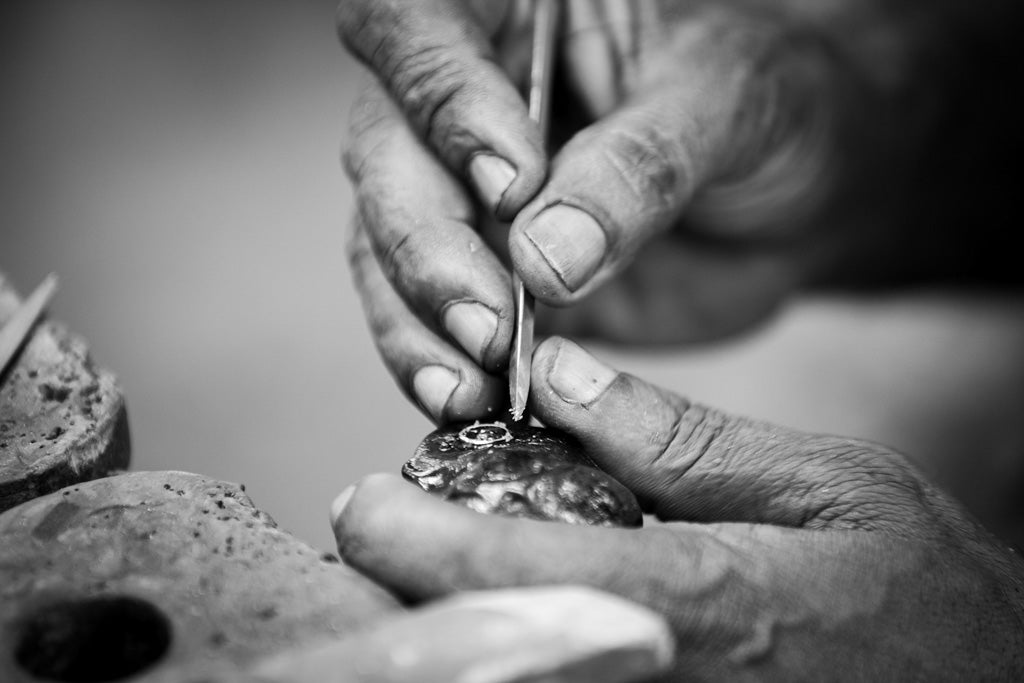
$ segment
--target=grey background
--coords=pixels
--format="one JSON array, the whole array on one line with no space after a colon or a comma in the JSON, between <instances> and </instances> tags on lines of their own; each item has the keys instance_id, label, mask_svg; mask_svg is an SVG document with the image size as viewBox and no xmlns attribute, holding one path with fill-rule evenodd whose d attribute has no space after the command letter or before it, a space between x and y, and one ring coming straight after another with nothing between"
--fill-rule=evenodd
<instances>
[{"instance_id":1,"label":"grey background","mask_svg":"<svg viewBox=\"0 0 1024 683\"><path fill-rule=\"evenodd\" d=\"M432 425L401 397L376 355L352 289L342 250L352 197L337 157L357 70L334 39L333 2L268 0L90 0L86 2L10 0L0 8L0 266L25 293L52 270L63 282L50 311L87 339L98 362L116 372L127 396L136 470L183 469L246 484L254 500L288 529L319 547L332 547L326 509L341 488L373 470L396 471ZM1024 319L1021 298L918 292L887 299L800 299L768 326L721 346L654 354L594 347L603 358L706 403L808 429L845 433L889 443L909 453L992 524L1012 513L1024 449Z\"/></svg>"}]
</instances>

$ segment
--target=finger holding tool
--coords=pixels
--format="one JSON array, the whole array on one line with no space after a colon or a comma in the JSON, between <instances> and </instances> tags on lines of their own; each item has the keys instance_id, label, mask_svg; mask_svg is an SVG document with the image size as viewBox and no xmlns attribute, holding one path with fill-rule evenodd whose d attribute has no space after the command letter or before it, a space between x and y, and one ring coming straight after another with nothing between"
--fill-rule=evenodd
<instances>
[{"instance_id":1,"label":"finger holding tool","mask_svg":"<svg viewBox=\"0 0 1024 683\"><path fill-rule=\"evenodd\" d=\"M560 3L556 0L535 0L533 10L534 14L528 107L530 118L537 123L543 139L547 141L549 128L550 92L554 62L555 38L558 24ZM513 273L513 295L515 307L515 320L513 341L509 364L509 383L512 421L520 421L524 416L529 395L534 323L534 298L525 288L518 274Z\"/></svg>"},{"instance_id":2,"label":"finger holding tool","mask_svg":"<svg viewBox=\"0 0 1024 683\"><path fill-rule=\"evenodd\" d=\"M404 477L440 498L484 513L585 525L637 527L643 523L640 505L631 491L598 468L576 439L553 428L528 426L523 420L529 395L533 348L534 300L517 274L513 274L515 313L514 336L508 369L512 422L465 422L444 425L427 436L401 470ZM545 140L548 136L549 103L559 0L535 0L528 108L531 119L537 123Z\"/></svg>"}]
</instances>

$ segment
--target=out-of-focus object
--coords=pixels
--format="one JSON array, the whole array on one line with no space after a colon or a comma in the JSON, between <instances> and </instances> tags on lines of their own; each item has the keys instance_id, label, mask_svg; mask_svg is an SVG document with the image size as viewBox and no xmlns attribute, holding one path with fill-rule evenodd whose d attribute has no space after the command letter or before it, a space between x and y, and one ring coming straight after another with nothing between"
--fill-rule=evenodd
<instances>
[{"instance_id":1,"label":"out-of-focus object","mask_svg":"<svg viewBox=\"0 0 1024 683\"><path fill-rule=\"evenodd\" d=\"M4 372L9 364L23 344L57 288L57 277L50 273L21 306L4 323L0 329L0 376Z\"/></svg>"},{"instance_id":2,"label":"out-of-focus object","mask_svg":"<svg viewBox=\"0 0 1024 683\"><path fill-rule=\"evenodd\" d=\"M40 681L93 681L249 683L439 683L458 680L503 683L550 679L570 683L622 683L649 679L671 665L675 643L663 616L619 597L581 586L543 587L464 593L408 611L386 590L330 555L311 547L282 530L248 498L240 486L186 472L156 471L121 474L63 489L0 514L0 679L6 683L36 683Z\"/></svg>"},{"instance_id":3,"label":"out-of-focus object","mask_svg":"<svg viewBox=\"0 0 1024 683\"><path fill-rule=\"evenodd\" d=\"M480 512L576 524L635 527L642 525L642 512L634 495L623 485L595 466L575 439L559 430L532 427L519 423L476 423L452 424L435 430L423 440L413 456L402 468L402 474L425 490L447 500Z\"/></svg>"},{"instance_id":4,"label":"out-of-focus object","mask_svg":"<svg viewBox=\"0 0 1024 683\"><path fill-rule=\"evenodd\" d=\"M36 321L53 289L55 281L47 279L24 304L0 273L0 323L8 322L3 328L5 337L14 340L8 348L14 348L12 360L0 376L0 511L68 485L95 479L129 467L130 445L127 415L123 395L113 374L94 365L85 342L58 323L48 320Z\"/></svg>"},{"instance_id":5,"label":"out-of-focus object","mask_svg":"<svg viewBox=\"0 0 1024 683\"><path fill-rule=\"evenodd\" d=\"M543 140L548 138L549 98L554 60L554 45L558 19L559 2L555 0L535 0L528 107L530 118L537 123ZM517 274L513 273L513 293L515 308L515 320L513 341L509 367L511 415L514 421L521 420L526 410L529 392L533 343L534 317L534 301Z\"/></svg>"},{"instance_id":6,"label":"out-of-focus object","mask_svg":"<svg viewBox=\"0 0 1024 683\"><path fill-rule=\"evenodd\" d=\"M581 586L546 586L462 593L432 603L347 638L285 653L257 665L249 675L215 682L222 683L449 683L453 681L485 681L489 683L524 683L531 680L564 683L624 683L649 680L670 667L675 646L669 626L661 615L617 596Z\"/></svg>"},{"instance_id":7,"label":"out-of-focus object","mask_svg":"<svg viewBox=\"0 0 1024 683\"><path fill-rule=\"evenodd\" d=\"M272 519L255 507L240 486L184 472L135 472L75 485L23 504L0 515L0 682L33 683L40 681L109 681L129 679L134 683L176 683L211 680L213 672L240 670L267 656L325 638L340 638L402 609L389 592L340 562L337 556L319 551L278 528Z\"/></svg>"}]
</instances>

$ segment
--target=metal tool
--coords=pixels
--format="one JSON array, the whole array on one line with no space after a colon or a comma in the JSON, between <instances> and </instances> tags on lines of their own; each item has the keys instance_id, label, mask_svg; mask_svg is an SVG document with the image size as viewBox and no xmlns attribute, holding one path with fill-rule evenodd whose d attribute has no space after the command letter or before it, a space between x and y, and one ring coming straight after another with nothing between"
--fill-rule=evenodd
<instances>
[{"instance_id":1,"label":"metal tool","mask_svg":"<svg viewBox=\"0 0 1024 683\"><path fill-rule=\"evenodd\" d=\"M530 118L537 123L544 141L548 136L550 104L549 100L554 58L554 46L560 0L535 0L533 10L533 21L532 46L528 108ZM518 274L513 273L513 288L515 308L515 321L513 342L509 365L509 384L512 420L517 421L522 419L526 409L529 392L533 345L534 311L534 299L526 290Z\"/></svg>"},{"instance_id":2,"label":"metal tool","mask_svg":"<svg viewBox=\"0 0 1024 683\"><path fill-rule=\"evenodd\" d=\"M51 273L37 287L0 329L0 375L4 372L28 337L38 319L49 302L57 286L57 276Z\"/></svg>"}]
</instances>

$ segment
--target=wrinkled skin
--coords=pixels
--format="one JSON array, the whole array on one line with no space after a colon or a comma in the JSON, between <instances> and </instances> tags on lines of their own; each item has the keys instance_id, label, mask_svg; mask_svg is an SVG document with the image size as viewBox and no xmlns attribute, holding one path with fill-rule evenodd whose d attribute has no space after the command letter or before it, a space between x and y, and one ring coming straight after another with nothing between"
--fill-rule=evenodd
<instances>
[{"instance_id":1,"label":"wrinkled skin","mask_svg":"<svg viewBox=\"0 0 1024 683\"><path fill-rule=\"evenodd\" d=\"M633 344L682 343L718 338L762 322L798 288L823 281L858 284L991 273L1019 283L1012 219L990 210L1014 196L1021 126L1004 96L1020 52L1016 3L994 0L727 0L683 2L566 0L550 150L530 122L517 90L523 74L522 3L498 0L345 0L337 14L341 39L374 75L354 111L344 158L359 203L348 255L371 331L384 361L408 397L438 424L500 414L507 389L504 371L512 333L511 265L543 304L539 326L551 332ZM535 350L531 410L543 423L575 436L599 467L627 486L663 524L630 529L554 524L475 513L424 494L396 477L372 476L346 495L333 524L345 560L414 601L476 587L584 583L623 595L662 613L672 624L679 647L673 680L1024 680L1024 566L896 452L855 439L804 433L710 409L603 366L569 341L552 338ZM985 163L1003 153L1007 165Z\"/></svg>"},{"instance_id":2,"label":"wrinkled skin","mask_svg":"<svg viewBox=\"0 0 1024 683\"><path fill-rule=\"evenodd\" d=\"M517 90L525 77L529 43L527 3L509 0L346 0L339 5L338 26L343 43L374 75L354 106L343 156L358 204L348 255L376 346L401 388L436 423L494 416L502 412L513 314L509 264L540 302L539 331L634 345L702 342L746 330L770 317L796 290L825 283L860 286L933 277L1023 276L1006 256L1015 227L1004 216L1015 185L1004 171L1018 168L1021 128L1002 101L1019 43L1008 18L1023 14L1008 0L910 0L898 3L885 0L565 0L552 105L553 139L545 146Z\"/></svg>"},{"instance_id":3,"label":"wrinkled skin","mask_svg":"<svg viewBox=\"0 0 1024 683\"><path fill-rule=\"evenodd\" d=\"M403 476L442 498L479 512L503 514L533 519L608 526L642 526L642 513L633 494L610 476L596 468L575 439L557 430L537 428L517 423L492 423L459 423L441 428L428 435L402 469Z\"/></svg>"},{"instance_id":4,"label":"wrinkled skin","mask_svg":"<svg viewBox=\"0 0 1024 683\"><path fill-rule=\"evenodd\" d=\"M900 455L880 445L848 438L808 433L723 413L611 369L568 340L552 338L535 351L531 410L541 421L575 436L595 463L631 489L647 510L664 522L631 529L555 524L476 513L441 501L390 475L373 475L357 485L333 520L339 551L346 561L414 602L469 589L554 584L585 584L628 597L665 615L673 627L678 647L673 680L745 681L1024 680L1024 561L984 530L952 499L932 485Z\"/></svg>"}]
</instances>

